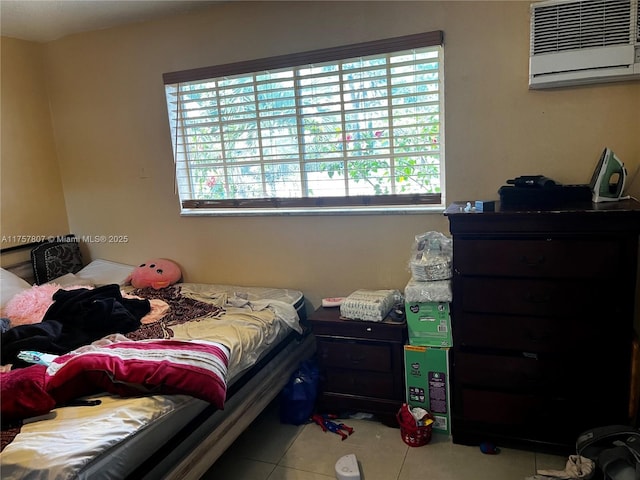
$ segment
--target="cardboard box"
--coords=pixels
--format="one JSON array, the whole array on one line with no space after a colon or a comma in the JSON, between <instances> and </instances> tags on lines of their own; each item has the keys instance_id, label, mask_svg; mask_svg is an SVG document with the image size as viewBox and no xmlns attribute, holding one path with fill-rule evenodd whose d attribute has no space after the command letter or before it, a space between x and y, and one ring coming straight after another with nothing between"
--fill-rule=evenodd
<instances>
[{"instance_id":1,"label":"cardboard box","mask_svg":"<svg viewBox=\"0 0 640 480\"><path fill-rule=\"evenodd\" d=\"M449 347L453 346L453 341L451 329L450 306L449 302L407 302L405 306L409 338L409 344L419 346Z\"/></svg>"},{"instance_id":2,"label":"cardboard box","mask_svg":"<svg viewBox=\"0 0 640 480\"><path fill-rule=\"evenodd\" d=\"M426 347L421 346L405 345L404 350L406 402L410 407L420 407L425 409L433 415L435 420L433 427L434 432L450 434L451 430L450 420L451 416L450 409L449 373L448 348Z\"/></svg>"}]
</instances>

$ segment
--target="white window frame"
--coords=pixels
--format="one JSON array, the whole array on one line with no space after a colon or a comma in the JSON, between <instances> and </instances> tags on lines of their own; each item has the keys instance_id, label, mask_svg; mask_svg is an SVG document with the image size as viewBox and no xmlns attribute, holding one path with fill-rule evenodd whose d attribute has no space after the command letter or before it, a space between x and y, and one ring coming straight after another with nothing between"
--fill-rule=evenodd
<instances>
[{"instance_id":1,"label":"white window frame","mask_svg":"<svg viewBox=\"0 0 640 480\"><path fill-rule=\"evenodd\" d=\"M168 112L176 171L176 191L179 195L182 215L240 215L347 214L414 213L436 212L441 213L445 205L444 118L444 85L443 32L437 31L358 44L263 59L169 73L163 75L166 90ZM182 118L187 118L181 111L187 103L176 102L178 98L185 99L183 92L195 85L203 91L203 85L215 85L216 99L219 105L219 86L235 76L253 74L253 81L265 72L297 71L332 62L339 62L378 55L414 52L426 48L437 53L437 97L436 108L438 120L437 131L433 136L436 165L439 170L439 192L433 193L384 194L380 195L370 194L314 196L286 196L216 200L197 197L187 184L192 182L188 168L195 163L188 144L182 140L187 137ZM388 151L401 135L390 127L385 141ZM268 162L263 161L261 143L259 160L254 163L263 171ZM217 166L221 168L234 165L223 158ZM264 175L253 185L264 185ZM344 163L344 172L347 171L348 160L345 152ZM386 178L390 184L394 182L394 176L390 174ZM239 162L249 163L250 157L242 157ZM296 116L296 122L300 122L299 110ZM382 131L375 131L376 135L383 135ZM299 160L302 166L306 160ZM345 151L350 146L345 143Z\"/></svg>"}]
</instances>

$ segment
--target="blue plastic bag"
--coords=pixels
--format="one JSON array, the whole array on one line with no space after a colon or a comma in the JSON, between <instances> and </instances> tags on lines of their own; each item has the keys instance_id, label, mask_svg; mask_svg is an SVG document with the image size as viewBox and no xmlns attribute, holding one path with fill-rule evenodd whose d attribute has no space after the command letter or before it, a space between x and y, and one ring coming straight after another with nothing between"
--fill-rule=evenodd
<instances>
[{"instance_id":1,"label":"blue plastic bag","mask_svg":"<svg viewBox=\"0 0 640 480\"><path fill-rule=\"evenodd\" d=\"M319 370L317 364L314 360L308 360L301 363L299 367L292 375L280 394L280 417L281 423L297 425L300 425L308 422L314 410L318 391L319 377Z\"/></svg>"}]
</instances>

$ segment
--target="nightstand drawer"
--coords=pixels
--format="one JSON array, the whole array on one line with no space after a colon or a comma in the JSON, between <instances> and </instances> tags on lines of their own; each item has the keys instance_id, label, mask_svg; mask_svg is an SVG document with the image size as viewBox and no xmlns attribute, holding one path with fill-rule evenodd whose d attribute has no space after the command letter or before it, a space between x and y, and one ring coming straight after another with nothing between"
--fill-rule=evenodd
<instances>
[{"instance_id":1,"label":"nightstand drawer","mask_svg":"<svg viewBox=\"0 0 640 480\"><path fill-rule=\"evenodd\" d=\"M330 392L350 394L360 396L382 398L393 398L397 396L394 387L394 382L393 375L363 371L343 370L328 369L326 372L325 391Z\"/></svg>"},{"instance_id":2,"label":"nightstand drawer","mask_svg":"<svg viewBox=\"0 0 640 480\"><path fill-rule=\"evenodd\" d=\"M391 352L390 348L386 345L367 344L344 341L327 341L318 339L317 344L317 354L321 364L331 367L345 368L359 370L366 370L382 372L392 372Z\"/></svg>"},{"instance_id":3,"label":"nightstand drawer","mask_svg":"<svg viewBox=\"0 0 640 480\"><path fill-rule=\"evenodd\" d=\"M366 340L380 340L390 342L403 342L405 337L405 324L385 322L369 322L353 320L337 320L330 322L312 319L313 331L316 336L324 336L354 338Z\"/></svg>"},{"instance_id":4,"label":"nightstand drawer","mask_svg":"<svg viewBox=\"0 0 640 480\"><path fill-rule=\"evenodd\" d=\"M479 277L464 277L459 279L459 286L454 295L459 293L463 312L472 312L521 315L546 316L585 315L592 318L596 315L619 313L621 306L616 300L616 286L614 282L576 281L495 278Z\"/></svg>"},{"instance_id":5,"label":"nightstand drawer","mask_svg":"<svg viewBox=\"0 0 640 480\"><path fill-rule=\"evenodd\" d=\"M621 255L622 249L620 243L613 240L578 240L556 239L512 240L513 239L480 240L458 239L455 246L454 267L457 272L466 275L507 276L514 277L581 278L598 278L617 275L622 261Z\"/></svg>"}]
</instances>

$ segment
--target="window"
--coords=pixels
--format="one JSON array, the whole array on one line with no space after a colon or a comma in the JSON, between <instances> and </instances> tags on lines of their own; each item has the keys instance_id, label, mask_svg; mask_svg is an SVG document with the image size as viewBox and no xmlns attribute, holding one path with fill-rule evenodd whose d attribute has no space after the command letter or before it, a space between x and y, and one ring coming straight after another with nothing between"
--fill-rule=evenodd
<instances>
[{"instance_id":1,"label":"window","mask_svg":"<svg viewBox=\"0 0 640 480\"><path fill-rule=\"evenodd\" d=\"M176 183L183 214L222 213L369 212L422 209L426 206L442 205L443 176L442 32L431 32L347 46L165 74L164 79L176 170Z\"/></svg>"}]
</instances>

